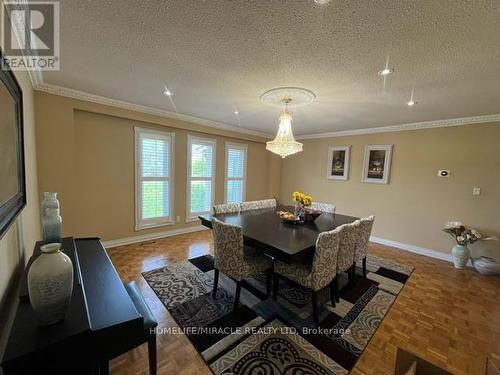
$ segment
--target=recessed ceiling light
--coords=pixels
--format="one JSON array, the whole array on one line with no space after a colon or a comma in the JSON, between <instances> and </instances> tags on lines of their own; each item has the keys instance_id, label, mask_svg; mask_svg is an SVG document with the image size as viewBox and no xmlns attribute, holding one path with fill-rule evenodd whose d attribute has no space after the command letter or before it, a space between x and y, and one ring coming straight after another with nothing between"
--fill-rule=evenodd
<instances>
[{"instance_id":1,"label":"recessed ceiling light","mask_svg":"<svg viewBox=\"0 0 500 375\"><path fill-rule=\"evenodd\" d=\"M329 3L332 0L314 0L315 3L322 5Z\"/></svg>"},{"instance_id":2,"label":"recessed ceiling light","mask_svg":"<svg viewBox=\"0 0 500 375\"><path fill-rule=\"evenodd\" d=\"M410 97L410 99L406 104L411 107L415 106L418 102L415 100L414 99L414 90L412 89Z\"/></svg>"},{"instance_id":3,"label":"recessed ceiling light","mask_svg":"<svg viewBox=\"0 0 500 375\"><path fill-rule=\"evenodd\" d=\"M173 95L171 91L165 88L163 92L163 94L167 96L171 96Z\"/></svg>"},{"instance_id":4,"label":"recessed ceiling light","mask_svg":"<svg viewBox=\"0 0 500 375\"><path fill-rule=\"evenodd\" d=\"M234 110L234 114L237 115L240 113L236 110L235 112Z\"/></svg>"},{"instance_id":5,"label":"recessed ceiling light","mask_svg":"<svg viewBox=\"0 0 500 375\"><path fill-rule=\"evenodd\" d=\"M378 76L379 75L383 77L387 76L394 72L394 69L387 67L382 70L378 72Z\"/></svg>"}]
</instances>

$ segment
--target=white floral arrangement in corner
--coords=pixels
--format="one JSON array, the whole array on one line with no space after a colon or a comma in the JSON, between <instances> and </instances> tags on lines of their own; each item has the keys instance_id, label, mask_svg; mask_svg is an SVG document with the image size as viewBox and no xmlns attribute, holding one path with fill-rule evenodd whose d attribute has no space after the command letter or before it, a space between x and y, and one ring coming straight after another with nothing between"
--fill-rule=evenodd
<instances>
[{"instance_id":1,"label":"white floral arrangement in corner","mask_svg":"<svg viewBox=\"0 0 500 375\"><path fill-rule=\"evenodd\" d=\"M480 241L498 240L495 236L485 238L479 231L474 228L464 226L461 222L455 221L451 221L446 224L443 230L446 233L452 236L455 240L456 244L452 250L452 256L455 267L460 269L464 268L469 258L471 259L474 268L483 275L493 275L500 274L500 264L497 263L495 259L489 257L481 256L478 258L470 258L470 253L467 245Z\"/></svg>"},{"instance_id":2,"label":"white floral arrangement in corner","mask_svg":"<svg viewBox=\"0 0 500 375\"><path fill-rule=\"evenodd\" d=\"M493 237L484 238L480 232L474 228L464 226L461 222L455 221L451 221L446 224L443 230L446 233L450 234L455 240L458 245L465 246L480 240L497 240Z\"/></svg>"}]
</instances>

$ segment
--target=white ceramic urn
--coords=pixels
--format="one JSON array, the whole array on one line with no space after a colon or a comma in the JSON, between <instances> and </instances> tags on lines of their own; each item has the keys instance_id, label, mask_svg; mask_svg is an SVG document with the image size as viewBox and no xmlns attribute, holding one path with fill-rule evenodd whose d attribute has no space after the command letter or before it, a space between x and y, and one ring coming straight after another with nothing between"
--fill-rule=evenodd
<instances>
[{"instance_id":1,"label":"white ceramic urn","mask_svg":"<svg viewBox=\"0 0 500 375\"><path fill-rule=\"evenodd\" d=\"M455 268L460 269L464 269L470 257L470 251L468 247L461 245L457 244L453 246L452 251L452 256Z\"/></svg>"},{"instance_id":2,"label":"white ceramic urn","mask_svg":"<svg viewBox=\"0 0 500 375\"><path fill-rule=\"evenodd\" d=\"M33 309L41 325L49 325L54 324L64 319L71 299L73 287L73 266L70 258L62 252L60 243L49 243L41 247L41 254L31 265L28 272L28 288L30 301Z\"/></svg>"}]
</instances>

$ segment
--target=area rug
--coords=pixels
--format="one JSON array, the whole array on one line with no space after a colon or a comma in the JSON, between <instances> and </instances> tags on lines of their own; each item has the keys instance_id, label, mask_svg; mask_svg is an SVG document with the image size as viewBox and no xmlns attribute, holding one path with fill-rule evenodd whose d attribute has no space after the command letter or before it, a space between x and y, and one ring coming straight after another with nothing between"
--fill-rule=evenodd
<instances>
[{"instance_id":1,"label":"area rug","mask_svg":"<svg viewBox=\"0 0 500 375\"><path fill-rule=\"evenodd\" d=\"M277 303L266 298L265 275L259 275L246 281L248 285L242 290L239 308L233 310L235 283L221 273L216 298L212 297L214 261L211 255L199 257L142 273L143 276L176 321L182 330L215 374L347 374L353 367L410 275L414 268L369 255L367 259L367 277L363 278L359 266L355 283L348 286L347 277L340 275L340 301L334 308L329 299L329 291L325 289L320 294L320 326L315 326L312 319L311 297L309 292L298 284L281 279Z\"/></svg>"}]
</instances>

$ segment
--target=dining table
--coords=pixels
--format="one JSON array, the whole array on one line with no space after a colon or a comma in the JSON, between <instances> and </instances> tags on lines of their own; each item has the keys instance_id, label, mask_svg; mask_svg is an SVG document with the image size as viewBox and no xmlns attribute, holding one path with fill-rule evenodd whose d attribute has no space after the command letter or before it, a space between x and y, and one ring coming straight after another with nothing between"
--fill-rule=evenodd
<instances>
[{"instance_id":1,"label":"dining table","mask_svg":"<svg viewBox=\"0 0 500 375\"><path fill-rule=\"evenodd\" d=\"M294 211L294 206L278 206L273 208L256 209L232 213L200 215L201 224L212 229L212 220L216 219L229 224L240 226L243 232L244 244L254 248L274 258L288 263L309 261L313 258L317 237L322 232L330 231L341 225L351 223L360 218L336 213L323 213L312 222L294 223L285 222L278 214L279 211Z\"/></svg>"}]
</instances>

